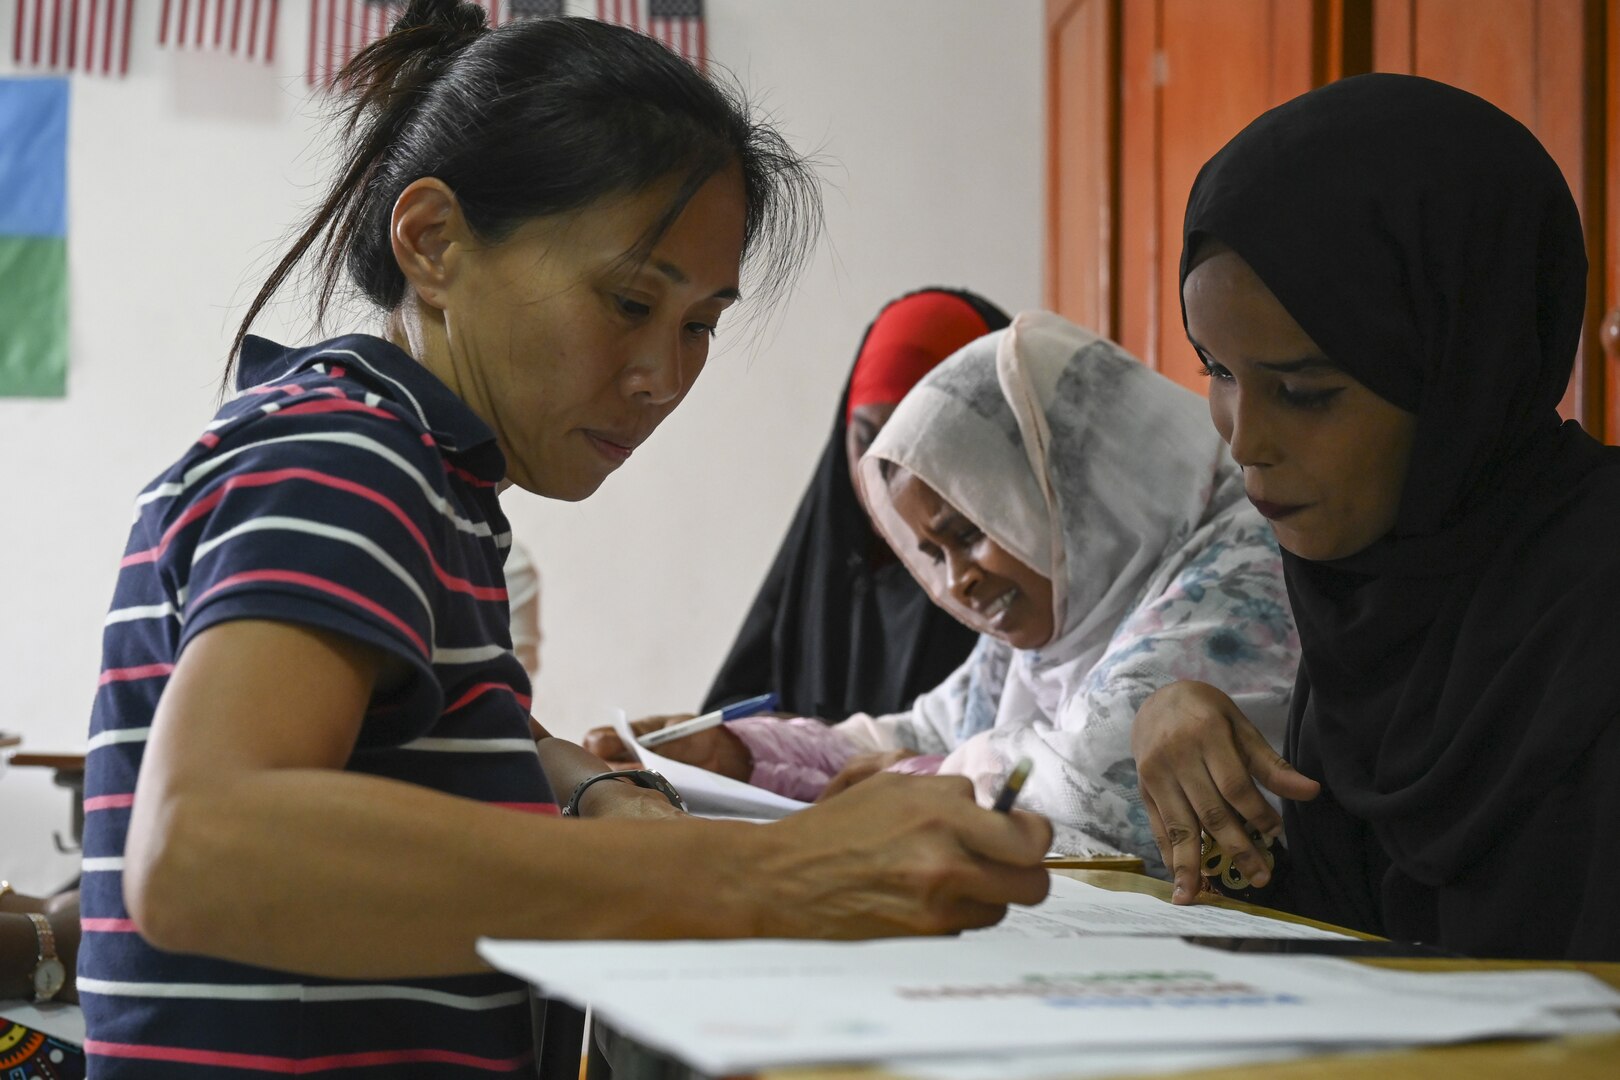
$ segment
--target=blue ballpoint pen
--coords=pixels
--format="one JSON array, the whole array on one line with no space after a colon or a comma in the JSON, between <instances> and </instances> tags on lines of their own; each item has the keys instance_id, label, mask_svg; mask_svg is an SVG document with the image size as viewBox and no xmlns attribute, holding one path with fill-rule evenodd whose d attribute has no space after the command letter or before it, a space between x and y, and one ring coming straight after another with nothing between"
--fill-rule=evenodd
<instances>
[{"instance_id":1,"label":"blue ballpoint pen","mask_svg":"<svg viewBox=\"0 0 1620 1080\"><path fill-rule=\"evenodd\" d=\"M772 711L777 708L779 701L777 694L773 692L745 700L647 734L638 739L640 746L650 749L667 742L715 727L727 721Z\"/></svg>"}]
</instances>

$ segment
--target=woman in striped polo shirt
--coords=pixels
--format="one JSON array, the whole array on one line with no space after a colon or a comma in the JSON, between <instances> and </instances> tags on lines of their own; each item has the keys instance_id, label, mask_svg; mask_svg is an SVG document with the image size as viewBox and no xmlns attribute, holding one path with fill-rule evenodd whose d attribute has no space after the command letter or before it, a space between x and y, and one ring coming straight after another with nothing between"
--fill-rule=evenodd
<instances>
[{"instance_id":1,"label":"woman in striped polo shirt","mask_svg":"<svg viewBox=\"0 0 1620 1080\"><path fill-rule=\"evenodd\" d=\"M739 298L745 262L752 294L768 299L788 282L820 218L810 170L741 100L647 37L590 20L538 18L488 29L481 9L455 0L415 0L389 36L359 55L341 79L352 97L350 152L329 195L252 305L238 341L234 396L180 458L141 494L106 631L90 736L80 989L96 1076L109 1079L285 1073L426 1078L533 1071L525 988L485 968L473 951L477 937L865 936L949 931L996 921L1007 905L1044 896L1045 820L978 809L964 779L864 784L848 795L771 826L686 819L658 791L611 780L575 796L581 822L557 820L557 804L605 765L539 730L528 715L528 680L510 651L502 564L511 539L496 494L509 483L548 498L585 499L681 401L702 368L717 320ZM382 336L352 335L293 350L244 334L256 314L312 248L323 262L322 308L343 274L388 316Z\"/></svg>"}]
</instances>

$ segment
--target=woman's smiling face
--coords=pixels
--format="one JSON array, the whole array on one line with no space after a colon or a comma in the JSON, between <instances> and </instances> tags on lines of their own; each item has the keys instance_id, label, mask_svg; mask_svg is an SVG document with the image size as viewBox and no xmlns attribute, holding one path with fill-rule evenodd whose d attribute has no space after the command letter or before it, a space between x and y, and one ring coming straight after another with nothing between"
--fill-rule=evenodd
<instances>
[{"instance_id":1,"label":"woman's smiling face","mask_svg":"<svg viewBox=\"0 0 1620 1080\"><path fill-rule=\"evenodd\" d=\"M915 537L917 550L936 565L943 587L955 603L970 613L979 630L1001 639L1018 649L1035 649L1048 644L1056 632L1052 581L1001 547L922 480L904 468L895 467L886 480L893 506Z\"/></svg>"},{"instance_id":2,"label":"woman's smiling face","mask_svg":"<svg viewBox=\"0 0 1620 1080\"><path fill-rule=\"evenodd\" d=\"M1330 361L1248 265L1234 251L1209 241L1182 286L1187 332L1211 379L1209 405L1213 422L1243 471L1247 496L1272 525L1281 546L1303 559L1330 560L1354 555L1389 533L1397 520L1417 418L1380 397Z\"/></svg>"}]
</instances>

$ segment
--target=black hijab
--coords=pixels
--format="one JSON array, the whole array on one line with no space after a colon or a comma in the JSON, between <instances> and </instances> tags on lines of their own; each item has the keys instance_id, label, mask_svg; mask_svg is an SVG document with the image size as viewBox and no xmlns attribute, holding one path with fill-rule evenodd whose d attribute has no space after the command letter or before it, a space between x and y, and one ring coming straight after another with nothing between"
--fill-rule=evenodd
<instances>
[{"instance_id":1,"label":"black hijab","mask_svg":"<svg viewBox=\"0 0 1620 1080\"><path fill-rule=\"evenodd\" d=\"M832 432L779 551L702 706L706 710L771 690L779 694L783 711L837 722L858 711L880 716L909 708L916 697L943 682L967 657L978 636L931 602L901 563L883 556L887 551L873 530L851 482L846 447L847 382ZM964 300L985 320L985 333L1009 325L1008 316L988 300L968 291L932 288L918 292L946 293ZM863 335L859 358L876 319Z\"/></svg>"},{"instance_id":2,"label":"black hijab","mask_svg":"<svg viewBox=\"0 0 1620 1080\"><path fill-rule=\"evenodd\" d=\"M1318 563L1283 554L1303 649L1285 754L1325 788L1319 798L1284 809L1293 873L1280 884L1291 907L1334 921L1473 954L1620 959L1620 702L1620 455L1557 417L1581 331L1587 266L1578 211L1557 165L1526 128L1480 98L1429 79L1379 74L1340 81L1297 98L1255 120L1203 167L1185 217L1182 281L1202 239L1217 238L1244 259L1331 360L1380 396L1417 417L1415 443L1396 524L1389 535L1349 558Z\"/></svg>"}]
</instances>

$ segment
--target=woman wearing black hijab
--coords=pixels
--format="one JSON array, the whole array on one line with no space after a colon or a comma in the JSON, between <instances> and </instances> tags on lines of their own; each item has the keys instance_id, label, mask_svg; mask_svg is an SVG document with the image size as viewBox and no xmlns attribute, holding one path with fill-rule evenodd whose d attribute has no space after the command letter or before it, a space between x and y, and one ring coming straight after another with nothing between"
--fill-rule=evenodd
<instances>
[{"instance_id":1,"label":"woman wearing black hijab","mask_svg":"<svg viewBox=\"0 0 1620 1080\"><path fill-rule=\"evenodd\" d=\"M704 711L765 692L777 692L783 712L837 722L859 711L881 716L907 709L917 696L944 681L966 659L978 636L932 603L873 530L851 482L853 464L908 388L962 345L1010 323L1008 316L988 300L965 290L927 288L890 302L867 328L824 451L787 534L702 707Z\"/></svg>"},{"instance_id":2,"label":"woman wearing black hijab","mask_svg":"<svg viewBox=\"0 0 1620 1080\"><path fill-rule=\"evenodd\" d=\"M1620 651L1620 458L1555 412L1572 370L1585 300L1586 259L1577 208L1555 163L1527 129L1483 100L1442 84L1407 76L1368 75L1325 86L1259 117L1204 166L1186 209L1181 279L1185 326L1212 379L1211 414L1244 471L1247 491L1278 532L1303 652L1285 760L1276 757L1217 688L1183 682L1146 702L1132 730L1144 799L1184 903L1196 894L1201 826L1270 903L1341 924L1476 955L1620 960ZM1286 824L1287 856L1270 875L1246 832L1274 835ZM1255 788L1255 780L1287 800L1280 821Z\"/></svg>"}]
</instances>

